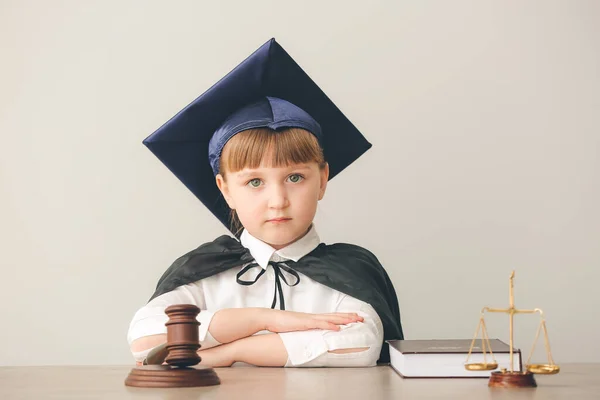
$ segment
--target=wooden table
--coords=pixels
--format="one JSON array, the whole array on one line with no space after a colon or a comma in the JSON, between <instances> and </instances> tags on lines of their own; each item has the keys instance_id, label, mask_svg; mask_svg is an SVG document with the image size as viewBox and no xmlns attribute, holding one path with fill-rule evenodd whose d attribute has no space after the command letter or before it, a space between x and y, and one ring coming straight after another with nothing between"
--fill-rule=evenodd
<instances>
[{"instance_id":1,"label":"wooden table","mask_svg":"<svg viewBox=\"0 0 600 400\"><path fill-rule=\"evenodd\" d=\"M541 399L545 400L562 399L577 400L600 399L600 364L573 364L561 366L561 372L553 376L535 376L539 387L528 389L491 389L487 387L487 379L481 378L455 379L403 379L387 366L368 368L331 368L309 369L260 368L246 367L215 369L222 382L220 386L200 388L155 389L124 387L124 380L131 367L126 366L40 367L0 367L0 399L159 399L163 400L196 399L259 399L263 400L294 399L365 399L369 400L392 399Z\"/></svg>"}]
</instances>

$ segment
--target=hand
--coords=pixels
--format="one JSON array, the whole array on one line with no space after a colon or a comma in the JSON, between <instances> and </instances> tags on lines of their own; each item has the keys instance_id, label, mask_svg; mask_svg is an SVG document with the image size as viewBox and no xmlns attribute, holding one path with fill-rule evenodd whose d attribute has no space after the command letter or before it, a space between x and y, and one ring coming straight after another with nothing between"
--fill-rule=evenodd
<instances>
[{"instance_id":1,"label":"hand","mask_svg":"<svg viewBox=\"0 0 600 400\"><path fill-rule=\"evenodd\" d=\"M302 331L316 329L339 331L340 329L339 325L344 325L357 322L363 322L364 318L355 313L332 313L318 314L268 309L264 309L265 312L264 317L267 321L264 325L266 330L275 333L279 333L297 331Z\"/></svg>"}]
</instances>

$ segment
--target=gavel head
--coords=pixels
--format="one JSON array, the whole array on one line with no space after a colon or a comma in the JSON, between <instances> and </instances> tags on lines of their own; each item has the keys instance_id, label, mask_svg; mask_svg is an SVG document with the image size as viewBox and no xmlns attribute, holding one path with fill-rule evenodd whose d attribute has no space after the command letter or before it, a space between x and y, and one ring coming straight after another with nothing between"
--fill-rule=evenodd
<instances>
[{"instance_id":1,"label":"gavel head","mask_svg":"<svg viewBox=\"0 0 600 400\"><path fill-rule=\"evenodd\" d=\"M202 360L197 352L200 347L199 342L199 323L196 318L200 311L197 306L189 304L170 305L165 311L169 318L166 324L167 328L167 345L168 355L165 360L169 365L179 367L186 367L198 364Z\"/></svg>"}]
</instances>

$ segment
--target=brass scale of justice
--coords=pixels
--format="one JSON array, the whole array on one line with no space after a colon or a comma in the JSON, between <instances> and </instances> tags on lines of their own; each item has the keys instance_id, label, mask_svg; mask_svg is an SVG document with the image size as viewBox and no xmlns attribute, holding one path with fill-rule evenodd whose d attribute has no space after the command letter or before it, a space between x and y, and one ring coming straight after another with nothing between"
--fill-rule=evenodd
<instances>
[{"instance_id":1,"label":"brass scale of justice","mask_svg":"<svg viewBox=\"0 0 600 400\"><path fill-rule=\"evenodd\" d=\"M467 357L465 364L465 368L470 371L490 371L498 368L498 364L492 352L485 324L484 315L485 312L509 314L509 338L510 370L504 368L499 371L492 372L490 378L488 386L493 387L537 387L533 374L539 374L548 375L557 374L560 370L559 366L555 364L552 357L544 315L542 310L538 308L532 309L517 309L514 305L514 292L513 294L515 272L513 270L509 279L509 308L504 309L485 307L481 310L479 323L476 329ZM513 362L513 318L515 314L533 314L538 312L540 316L540 321L534 341L525 366L525 371L514 371ZM543 330L545 346L548 363L544 364L529 364L541 330ZM479 333L481 331L481 345L483 356L483 363L468 363ZM488 363L487 359L487 351L489 351L492 360Z\"/></svg>"}]
</instances>

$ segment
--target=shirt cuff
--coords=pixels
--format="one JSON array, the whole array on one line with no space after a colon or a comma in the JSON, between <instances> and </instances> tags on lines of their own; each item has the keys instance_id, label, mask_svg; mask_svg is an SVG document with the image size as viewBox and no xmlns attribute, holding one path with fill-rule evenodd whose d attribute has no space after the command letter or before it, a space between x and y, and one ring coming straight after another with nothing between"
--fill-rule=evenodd
<instances>
[{"instance_id":1,"label":"shirt cuff","mask_svg":"<svg viewBox=\"0 0 600 400\"><path fill-rule=\"evenodd\" d=\"M328 347L323 334L328 331L316 330L309 331L300 331L280 333L279 334L288 354L288 359L285 366L288 367L304 364L328 352Z\"/></svg>"},{"instance_id":2,"label":"shirt cuff","mask_svg":"<svg viewBox=\"0 0 600 400\"><path fill-rule=\"evenodd\" d=\"M133 341L142 337L160 334L166 334L167 330L165 323L169 320L168 316L164 313L164 309L156 308L141 309L135 316L130 325L127 337L129 345L131 345Z\"/></svg>"}]
</instances>

